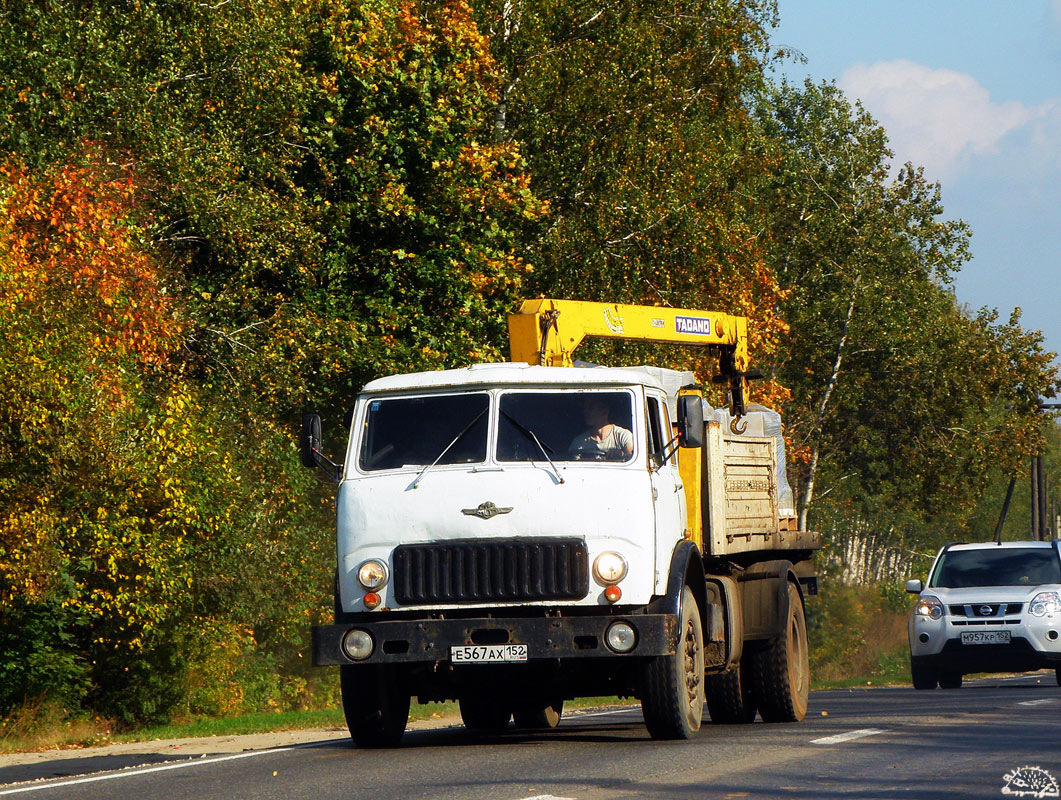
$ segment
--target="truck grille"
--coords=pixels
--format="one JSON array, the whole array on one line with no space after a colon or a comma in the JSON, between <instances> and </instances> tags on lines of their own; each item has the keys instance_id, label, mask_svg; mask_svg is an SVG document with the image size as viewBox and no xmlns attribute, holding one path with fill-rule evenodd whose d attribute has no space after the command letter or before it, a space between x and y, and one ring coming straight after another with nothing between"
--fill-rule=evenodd
<instances>
[{"instance_id":1,"label":"truck grille","mask_svg":"<svg viewBox=\"0 0 1061 800\"><path fill-rule=\"evenodd\" d=\"M588 593L588 558L585 543L580 539L522 539L484 542L478 540L456 541L432 544L401 545L394 552L394 587L397 601L404 605L417 604L488 602L514 602L538 600L582 599Z\"/></svg>"}]
</instances>

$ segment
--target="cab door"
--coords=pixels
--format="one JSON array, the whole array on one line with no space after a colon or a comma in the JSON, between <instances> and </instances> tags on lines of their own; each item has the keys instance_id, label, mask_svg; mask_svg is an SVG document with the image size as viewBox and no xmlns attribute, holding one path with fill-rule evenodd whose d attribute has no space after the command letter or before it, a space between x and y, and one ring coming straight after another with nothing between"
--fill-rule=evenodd
<instances>
[{"instance_id":1,"label":"cab door","mask_svg":"<svg viewBox=\"0 0 1061 800\"><path fill-rule=\"evenodd\" d=\"M685 499L682 482L678 469L676 447L672 442L673 436L666 403L661 395L646 394L646 420L648 432L648 462L652 491L657 543L664 546L657 551L668 552L670 548L665 546L668 542L672 544L683 537L686 523Z\"/></svg>"}]
</instances>

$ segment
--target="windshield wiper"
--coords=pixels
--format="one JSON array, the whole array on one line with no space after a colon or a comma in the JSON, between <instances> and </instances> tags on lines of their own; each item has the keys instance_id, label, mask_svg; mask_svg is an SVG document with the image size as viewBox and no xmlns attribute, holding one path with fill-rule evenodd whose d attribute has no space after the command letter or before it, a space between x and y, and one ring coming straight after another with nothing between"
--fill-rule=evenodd
<instances>
[{"instance_id":1,"label":"windshield wiper","mask_svg":"<svg viewBox=\"0 0 1061 800\"><path fill-rule=\"evenodd\" d=\"M500 414L522 433L536 444L552 468L556 477L561 485L566 482L559 472L558 469L548 454L547 447L542 443L537 435L530 429L524 426L506 412L501 411Z\"/></svg>"},{"instance_id":2,"label":"windshield wiper","mask_svg":"<svg viewBox=\"0 0 1061 800\"><path fill-rule=\"evenodd\" d=\"M462 430L449 443L441 452L432 463L424 467L418 474L412 485L411 489L416 489L425 474L439 462L453 446L467 434L472 428L487 412L489 407L486 407Z\"/></svg>"}]
</instances>

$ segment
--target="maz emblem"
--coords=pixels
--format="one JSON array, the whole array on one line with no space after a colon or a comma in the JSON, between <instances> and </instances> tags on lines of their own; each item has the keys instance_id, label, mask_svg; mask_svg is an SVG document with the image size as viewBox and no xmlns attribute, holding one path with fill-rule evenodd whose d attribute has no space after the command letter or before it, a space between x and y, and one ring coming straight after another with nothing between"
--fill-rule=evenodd
<instances>
[{"instance_id":1,"label":"maz emblem","mask_svg":"<svg viewBox=\"0 0 1061 800\"><path fill-rule=\"evenodd\" d=\"M470 508L462 509L462 513L465 515L478 517L482 519L489 519L500 514L506 514L512 511L514 507L499 507L492 502L488 501L480 504L477 508Z\"/></svg>"}]
</instances>

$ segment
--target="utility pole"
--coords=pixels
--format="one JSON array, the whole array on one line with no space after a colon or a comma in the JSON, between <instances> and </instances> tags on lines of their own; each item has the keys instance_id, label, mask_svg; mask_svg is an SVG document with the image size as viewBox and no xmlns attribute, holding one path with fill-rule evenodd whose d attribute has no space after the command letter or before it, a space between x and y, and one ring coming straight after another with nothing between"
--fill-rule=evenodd
<instances>
[{"instance_id":1,"label":"utility pole","mask_svg":"<svg viewBox=\"0 0 1061 800\"><path fill-rule=\"evenodd\" d=\"M1032 455L1030 463L1030 481L1031 499L1030 503L1031 519L1031 529L1034 539L1038 541L1042 540L1041 532L1040 507L1039 497L1040 489L1039 473L1040 471L1041 457L1038 455Z\"/></svg>"},{"instance_id":2,"label":"utility pole","mask_svg":"<svg viewBox=\"0 0 1061 800\"><path fill-rule=\"evenodd\" d=\"M1044 468L1042 454L1031 457L1031 491L1032 531L1036 540L1044 541L1051 538L1052 528L1056 536L1055 520L1050 517L1049 486L1048 477ZM1061 403L1046 403L1039 399L1035 405L1039 411L1061 409Z\"/></svg>"}]
</instances>

